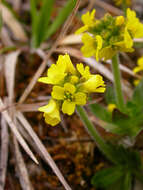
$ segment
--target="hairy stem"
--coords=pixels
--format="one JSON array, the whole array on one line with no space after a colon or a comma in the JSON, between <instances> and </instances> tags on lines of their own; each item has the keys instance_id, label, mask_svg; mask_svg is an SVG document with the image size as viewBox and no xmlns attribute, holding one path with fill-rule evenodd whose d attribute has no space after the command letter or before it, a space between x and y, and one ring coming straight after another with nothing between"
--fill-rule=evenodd
<instances>
[{"instance_id":1,"label":"hairy stem","mask_svg":"<svg viewBox=\"0 0 143 190\"><path fill-rule=\"evenodd\" d=\"M125 108L124 100L122 91L121 82L121 76L119 66L118 60L118 56L116 55L112 57L112 67L114 79L114 83L116 96L116 101L119 109L124 112Z\"/></svg>"},{"instance_id":2,"label":"hairy stem","mask_svg":"<svg viewBox=\"0 0 143 190\"><path fill-rule=\"evenodd\" d=\"M100 135L92 123L89 119L87 114L83 107L79 106L77 106L77 112L83 123L89 134L95 141L98 147L107 158L107 160L108 158L111 162L116 163L116 162L113 158L111 154L112 151L110 146L107 144L106 143L102 137Z\"/></svg>"}]
</instances>

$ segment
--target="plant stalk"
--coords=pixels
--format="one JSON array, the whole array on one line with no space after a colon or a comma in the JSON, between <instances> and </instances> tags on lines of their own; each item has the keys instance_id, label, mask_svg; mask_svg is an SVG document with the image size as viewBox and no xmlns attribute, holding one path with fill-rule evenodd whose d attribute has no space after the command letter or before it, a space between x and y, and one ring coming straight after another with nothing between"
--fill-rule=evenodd
<instances>
[{"instance_id":1,"label":"plant stalk","mask_svg":"<svg viewBox=\"0 0 143 190\"><path fill-rule=\"evenodd\" d=\"M127 7L126 0L123 0L122 3L122 9L124 13L125 18L126 17L126 13Z\"/></svg>"},{"instance_id":2,"label":"plant stalk","mask_svg":"<svg viewBox=\"0 0 143 190\"><path fill-rule=\"evenodd\" d=\"M111 154L112 151L110 146L107 144L106 143L102 137L100 135L92 123L89 119L87 114L83 107L79 106L77 106L77 112L84 125L87 130L89 134L93 139L96 143L98 147L107 158L107 160L108 158L111 162L116 163L116 160L114 160Z\"/></svg>"},{"instance_id":3,"label":"plant stalk","mask_svg":"<svg viewBox=\"0 0 143 190\"><path fill-rule=\"evenodd\" d=\"M118 55L116 55L112 57L112 67L114 79L114 83L116 96L116 100L118 107L120 110L120 111L124 112L125 111L125 107L123 95L122 91L121 82L121 76L119 66L118 59Z\"/></svg>"}]
</instances>

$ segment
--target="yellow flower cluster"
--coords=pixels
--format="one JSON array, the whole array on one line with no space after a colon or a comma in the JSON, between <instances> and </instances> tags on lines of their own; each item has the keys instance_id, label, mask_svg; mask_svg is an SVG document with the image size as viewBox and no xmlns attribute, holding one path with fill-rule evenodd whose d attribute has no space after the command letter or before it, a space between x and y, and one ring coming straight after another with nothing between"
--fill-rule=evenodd
<instances>
[{"instance_id":1,"label":"yellow flower cluster","mask_svg":"<svg viewBox=\"0 0 143 190\"><path fill-rule=\"evenodd\" d=\"M138 67L137 65L133 70L134 73L139 73L137 72L143 71L143 56L139 58L137 62ZM135 86L139 84L140 80L138 79L134 81Z\"/></svg>"},{"instance_id":2,"label":"yellow flower cluster","mask_svg":"<svg viewBox=\"0 0 143 190\"><path fill-rule=\"evenodd\" d=\"M131 4L131 0L115 0L114 1L117 6L119 6L125 1L126 5L130 6Z\"/></svg>"},{"instance_id":3,"label":"yellow flower cluster","mask_svg":"<svg viewBox=\"0 0 143 190\"><path fill-rule=\"evenodd\" d=\"M94 9L91 13L87 12L86 14L82 15L82 21L84 25L83 27L79 28L76 32L76 34L81 34L82 32L82 39L83 45L81 49L82 52L85 57L95 56L97 61L102 58L105 60L112 58L117 52L130 52L134 51L133 46L133 38L138 38L143 37L143 25L136 16L136 13L128 8L127 11L127 17L121 16L113 17L109 14L107 14L100 20L95 19L95 11Z\"/></svg>"},{"instance_id":4,"label":"yellow flower cluster","mask_svg":"<svg viewBox=\"0 0 143 190\"><path fill-rule=\"evenodd\" d=\"M66 114L70 115L74 113L76 105L85 105L88 97L89 93L95 92L102 93L105 91L105 85L101 75L96 74L96 75L91 74L88 66L85 66L81 63L77 64L75 68L70 59L69 54L64 54L66 55L59 55L59 57L56 64L52 64L50 68L48 69L47 73L47 77L42 77L37 80L41 82L48 84L52 84L53 86L51 94L51 99L48 104L44 106L39 108L39 111L44 112L45 122L53 126L57 125L61 120L60 117L60 108L64 114Z\"/></svg>"}]
</instances>

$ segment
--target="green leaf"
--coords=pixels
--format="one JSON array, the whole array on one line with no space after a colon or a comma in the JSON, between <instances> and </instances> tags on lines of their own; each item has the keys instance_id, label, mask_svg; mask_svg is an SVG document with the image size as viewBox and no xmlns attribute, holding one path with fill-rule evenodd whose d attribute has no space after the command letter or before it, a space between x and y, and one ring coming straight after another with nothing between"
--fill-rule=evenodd
<instances>
[{"instance_id":1,"label":"green leaf","mask_svg":"<svg viewBox=\"0 0 143 190\"><path fill-rule=\"evenodd\" d=\"M131 121L126 121L128 122L123 121L122 124L120 124L108 123L103 126L104 129L114 134L123 135L127 135L131 137L135 137L140 133L142 129L141 126L136 125L138 126L131 125L133 126L129 125L130 122L133 122Z\"/></svg>"},{"instance_id":2,"label":"green leaf","mask_svg":"<svg viewBox=\"0 0 143 190\"><path fill-rule=\"evenodd\" d=\"M49 23L52 10L54 2L54 0L42 0L42 6L39 13L38 17L39 17L37 25L37 31L36 29L37 36L36 43L36 47L39 47L42 42L45 38L46 32L49 27Z\"/></svg>"},{"instance_id":3,"label":"green leaf","mask_svg":"<svg viewBox=\"0 0 143 190\"><path fill-rule=\"evenodd\" d=\"M143 112L143 78L138 85L136 87L133 93L132 101L138 106L138 110L140 108Z\"/></svg>"},{"instance_id":4,"label":"green leaf","mask_svg":"<svg viewBox=\"0 0 143 190\"><path fill-rule=\"evenodd\" d=\"M120 111L116 109L113 111L112 118L112 122L107 122L107 124L103 125L103 128L113 133L121 135L127 135L131 137L133 137L137 136L140 131L142 130L143 118L143 113L139 113L138 115L127 116L129 115L120 112Z\"/></svg>"},{"instance_id":5,"label":"green leaf","mask_svg":"<svg viewBox=\"0 0 143 190\"><path fill-rule=\"evenodd\" d=\"M93 113L94 114L99 118L104 121L109 122L111 122L112 118L111 120L111 113L107 111L104 107L96 103L92 104L89 106L91 110Z\"/></svg>"},{"instance_id":6,"label":"green leaf","mask_svg":"<svg viewBox=\"0 0 143 190\"><path fill-rule=\"evenodd\" d=\"M95 187L100 188L106 188L117 181L120 178L124 175L123 167L119 165L117 166L115 166L111 168L104 169L96 173L92 178L91 182Z\"/></svg>"},{"instance_id":7,"label":"green leaf","mask_svg":"<svg viewBox=\"0 0 143 190\"><path fill-rule=\"evenodd\" d=\"M131 190L132 184L132 176L130 172L127 172L124 178L122 190Z\"/></svg>"},{"instance_id":8,"label":"green leaf","mask_svg":"<svg viewBox=\"0 0 143 190\"><path fill-rule=\"evenodd\" d=\"M137 151L129 149L124 148L122 145L117 145L109 144L111 149L110 148L110 153L112 156L115 161L116 159L116 163L119 165L122 165L123 166L125 171L131 171L129 172L133 173L137 171L140 171L142 167L141 158L140 153Z\"/></svg>"},{"instance_id":9,"label":"green leaf","mask_svg":"<svg viewBox=\"0 0 143 190\"><path fill-rule=\"evenodd\" d=\"M49 38L51 35L55 33L57 29L61 26L71 12L75 6L76 4L76 0L68 0L64 8L62 8L59 14L53 22L53 23L48 29L46 32L45 38L44 40Z\"/></svg>"},{"instance_id":10,"label":"green leaf","mask_svg":"<svg viewBox=\"0 0 143 190\"><path fill-rule=\"evenodd\" d=\"M121 178L108 188L105 190L131 190L132 186L132 177L130 173L128 172L125 174L124 174Z\"/></svg>"},{"instance_id":11,"label":"green leaf","mask_svg":"<svg viewBox=\"0 0 143 190\"><path fill-rule=\"evenodd\" d=\"M38 17L38 13L37 15L38 12L36 8L37 4L37 1L35 0L30 0L30 9L32 24L32 35L34 35L34 33L36 30L37 21Z\"/></svg>"}]
</instances>

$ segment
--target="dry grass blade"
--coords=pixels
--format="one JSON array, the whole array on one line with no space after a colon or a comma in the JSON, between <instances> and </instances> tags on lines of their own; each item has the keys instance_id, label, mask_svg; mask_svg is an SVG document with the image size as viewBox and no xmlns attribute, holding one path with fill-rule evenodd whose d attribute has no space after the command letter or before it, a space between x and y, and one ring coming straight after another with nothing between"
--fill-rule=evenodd
<instances>
[{"instance_id":1,"label":"dry grass blade","mask_svg":"<svg viewBox=\"0 0 143 190\"><path fill-rule=\"evenodd\" d=\"M71 190L71 189L65 180L63 176L58 168L50 155L47 151L46 149L37 135L33 130L29 123L28 122L25 118L22 113L18 112L17 113L17 117L20 122L31 137L35 143L37 147L41 153L41 154L44 159L50 166L53 170L54 172L57 176L65 188L67 190Z\"/></svg>"},{"instance_id":2,"label":"dry grass blade","mask_svg":"<svg viewBox=\"0 0 143 190\"><path fill-rule=\"evenodd\" d=\"M95 6L96 5L102 8L108 12L112 13L116 15L123 15L123 11L119 10L121 9L116 8L113 6L107 3L102 0L96 0L95 2Z\"/></svg>"},{"instance_id":3,"label":"dry grass blade","mask_svg":"<svg viewBox=\"0 0 143 190\"><path fill-rule=\"evenodd\" d=\"M16 107L17 110L23 112L33 112L38 111L38 108L47 104L47 101L42 101L44 102L40 102L31 104L18 104Z\"/></svg>"},{"instance_id":4,"label":"dry grass blade","mask_svg":"<svg viewBox=\"0 0 143 190\"><path fill-rule=\"evenodd\" d=\"M78 9L80 2L80 0L77 0L77 1L76 5L71 14L66 21L59 35L57 40L55 42L45 58L45 59L40 66L34 76L29 84L20 98L19 103L23 103L33 88L36 83L38 79L41 75L45 69L46 67L47 60L49 59L51 55L58 45L60 40L63 38L67 31Z\"/></svg>"},{"instance_id":5,"label":"dry grass blade","mask_svg":"<svg viewBox=\"0 0 143 190\"><path fill-rule=\"evenodd\" d=\"M82 38L82 35L78 35L73 34L69 35L60 40L59 45L64 45L69 44L67 45L72 44L70 45L74 44L78 44L82 43L81 36Z\"/></svg>"},{"instance_id":6,"label":"dry grass blade","mask_svg":"<svg viewBox=\"0 0 143 190\"><path fill-rule=\"evenodd\" d=\"M7 124L4 118L3 117L2 115L1 120L1 143L0 158L0 190L4 190L5 185L5 181L7 168L8 152L9 138L8 130L7 125Z\"/></svg>"},{"instance_id":7,"label":"dry grass blade","mask_svg":"<svg viewBox=\"0 0 143 190\"><path fill-rule=\"evenodd\" d=\"M5 26L3 27L2 28L0 35L2 43L6 46L14 46L14 44L11 39L7 29Z\"/></svg>"},{"instance_id":8,"label":"dry grass blade","mask_svg":"<svg viewBox=\"0 0 143 190\"><path fill-rule=\"evenodd\" d=\"M20 134L16 127L16 126L13 122L7 111L3 111L2 114L4 117L10 128L16 137L18 141L27 153L36 164L38 164L38 162L34 155L31 151L27 144L23 138ZM0 107L4 107L4 105L0 97Z\"/></svg>"},{"instance_id":9,"label":"dry grass blade","mask_svg":"<svg viewBox=\"0 0 143 190\"><path fill-rule=\"evenodd\" d=\"M3 4L2 3L1 1L0 3L0 12L2 12L2 15L4 23L7 23L5 24L9 27L13 34L15 39L19 39L17 40L22 41L24 42L27 41L27 37L21 25L15 18L8 8Z\"/></svg>"},{"instance_id":10,"label":"dry grass blade","mask_svg":"<svg viewBox=\"0 0 143 190\"><path fill-rule=\"evenodd\" d=\"M20 151L19 146L16 139L14 135L13 136L14 150L16 165L16 170L18 174L19 179L21 184L22 189L25 190L33 190L33 188L30 182L26 166L25 165L24 161L22 157L22 155Z\"/></svg>"},{"instance_id":11,"label":"dry grass blade","mask_svg":"<svg viewBox=\"0 0 143 190\"><path fill-rule=\"evenodd\" d=\"M21 6L22 0L14 0L13 2L13 6L16 11L19 11Z\"/></svg>"},{"instance_id":12,"label":"dry grass blade","mask_svg":"<svg viewBox=\"0 0 143 190\"><path fill-rule=\"evenodd\" d=\"M19 49L18 51L13 52L8 54L8 55L5 56L5 61L4 68L5 72L6 84L8 94L10 99L9 102L12 103L14 95L14 85L15 71L17 60L18 57L20 53Z\"/></svg>"}]
</instances>

